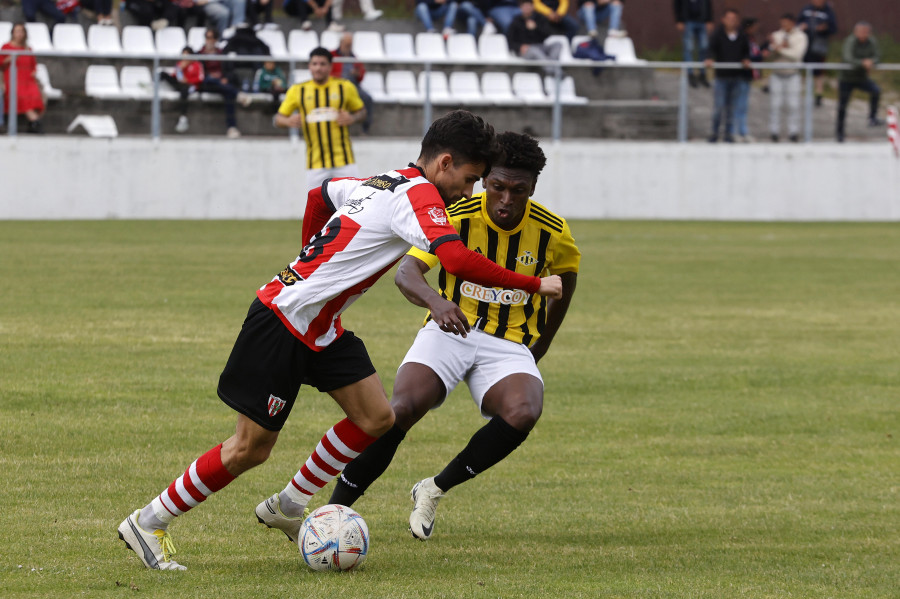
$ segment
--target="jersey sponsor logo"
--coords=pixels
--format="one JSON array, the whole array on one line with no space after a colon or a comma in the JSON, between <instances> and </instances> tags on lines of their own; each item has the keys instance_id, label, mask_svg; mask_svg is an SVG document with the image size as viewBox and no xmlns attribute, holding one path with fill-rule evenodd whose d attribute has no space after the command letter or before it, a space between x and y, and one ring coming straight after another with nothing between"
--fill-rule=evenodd
<instances>
[{"instance_id":1,"label":"jersey sponsor logo","mask_svg":"<svg viewBox=\"0 0 900 599\"><path fill-rule=\"evenodd\" d=\"M302 280L301 277L288 266L278 274L278 278L285 286L289 286L294 284Z\"/></svg>"},{"instance_id":2,"label":"jersey sponsor logo","mask_svg":"<svg viewBox=\"0 0 900 599\"><path fill-rule=\"evenodd\" d=\"M283 409L286 404L285 400L277 397L270 393L268 400L268 413L270 417L273 417L279 413Z\"/></svg>"},{"instance_id":3,"label":"jersey sponsor logo","mask_svg":"<svg viewBox=\"0 0 900 599\"><path fill-rule=\"evenodd\" d=\"M372 187L379 190L395 191L398 186L409 182L409 180L402 176L394 178L384 174L371 177L364 182L362 186Z\"/></svg>"},{"instance_id":4,"label":"jersey sponsor logo","mask_svg":"<svg viewBox=\"0 0 900 599\"><path fill-rule=\"evenodd\" d=\"M525 303L529 296L527 292L520 290L499 289L480 286L465 280L460 287L460 291L462 295L476 300L482 302L503 304L504 305L515 305Z\"/></svg>"},{"instance_id":5,"label":"jersey sponsor logo","mask_svg":"<svg viewBox=\"0 0 900 599\"><path fill-rule=\"evenodd\" d=\"M526 250L515 259L524 266L530 266L534 265L538 261L531 251Z\"/></svg>"},{"instance_id":6,"label":"jersey sponsor logo","mask_svg":"<svg viewBox=\"0 0 900 599\"><path fill-rule=\"evenodd\" d=\"M448 224L448 219L446 213L442 208L438 207L432 207L428 212L429 216L434 223L442 226Z\"/></svg>"}]
</instances>

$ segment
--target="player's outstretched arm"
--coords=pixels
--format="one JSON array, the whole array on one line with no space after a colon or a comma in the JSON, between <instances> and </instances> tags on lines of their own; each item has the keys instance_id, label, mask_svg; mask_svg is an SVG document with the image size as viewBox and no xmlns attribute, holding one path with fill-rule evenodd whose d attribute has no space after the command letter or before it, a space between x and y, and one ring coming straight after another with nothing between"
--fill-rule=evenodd
<instances>
[{"instance_id":1,"label":"player's outstretched arm","mask_svg":"<svg viewBox=\"0 0 900 599\"><path fill-rule=\"evenodd\" d=\"M530 350L537 363L547 352L564 319L575 291L577 280L577 272L566 272L558 277L562 284L562 293L560 298L551 297L548 302L546 324L543 332L537 341L531 346Z\"/></svg>"},{"instance_id":2,"label":"player's outstretched arm","mask_svg":"<svg viewBox=\"0 0 900 599\"><path fill-rule=\"evenodd\" d=\"M444 298L429 285L424 275L429 269L428 265L423 261L413 256L407 255L401 261L395 276L395 283L406 298L413 304L430 310L432 319L440 326L441 330L465 337L470 328L467 318L460 308L454 303Z\"/></svg>"},{"instance_id":3,"label":"player's outstretched arm","mask_svg":"<svg viewBox=\"0 0 900 599\"><path fill-rule=\"evenodd\" d=\"M525 275L508 270L496 264L482 255L468 249L459 239L441 244L433 251L446 270L457 277L473 283L486 286L521 289L533 293L551 296L561 294L561 283L552 276L541 279L537 277Z\"/></svg>"}]
</instances>

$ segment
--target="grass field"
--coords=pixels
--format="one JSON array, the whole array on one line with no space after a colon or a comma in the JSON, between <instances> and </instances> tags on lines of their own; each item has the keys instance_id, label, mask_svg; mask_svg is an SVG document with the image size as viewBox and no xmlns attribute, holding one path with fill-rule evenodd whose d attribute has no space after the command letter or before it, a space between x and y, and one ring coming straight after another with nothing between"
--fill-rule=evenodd
<instances>
[{"instance_id":1,"label":"grass field","mask_svg":"<svg viewBox=\"0 0 900 599\"><path fill-rule=\"evenodd\" d=\"M414 430L386 474L357 505L373 533L370 559L359 573L325 575L308 572L282 535L256 524L253 509L262 498L281 488L340 414L330 399L305 389L270 460L179 520L171 528L186 573L148 572L115 536L118 523L168 485L194 458L231 434L235 415L215 398L215 384L254 292L296 254L300 229L294 222L0 222L0 532L0 597L402 598L699 598L764 597L897 598L900 581L900 230L896 224L760 224L572 222L584 258L571 314L542 366L547 388L544 416L526 443L505 462L449 494L440 507L434 538L418 543L406 531L411 484L441 469L482 423L463 388ZM344 322L365 340L388 389L423 313L405 302L387 277L349 311Z\"/></svg>"}]
</instances>

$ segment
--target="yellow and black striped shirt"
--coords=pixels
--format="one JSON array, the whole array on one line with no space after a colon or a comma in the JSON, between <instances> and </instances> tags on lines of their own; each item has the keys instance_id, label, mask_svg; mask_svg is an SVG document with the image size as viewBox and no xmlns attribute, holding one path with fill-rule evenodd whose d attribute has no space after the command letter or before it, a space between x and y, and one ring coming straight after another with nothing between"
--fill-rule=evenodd
<instances>
[{"instance_id":1,"label":"yellow and black striped shirt","mask_svg":"<svg viewBox=\"0 0 900 599\"><path fill-rule=\"evenodd\" d=\"M291 86L288 90L278 112L287 117L298 111L304 118L303 131L307 149L307 168L312 169L341 167L355 162L348 127L338 125L335 120L338 111L355 112L363 108L363 103L353 83L344 79L330 77L325 83L320 85L311 80Z\"/></svg>"},{"instance_id":2,"label":"yellow and black striped shirt","mask_svg":"<svg viewBox=\"0 0 900 599\"><path fill-rule=\"evenodd\" d=\"M507 231L496 226L491 220L486 207L486 195L482 193L456 203L447 210L451 222L468 248L482 254L492 261L506 268L527 275L544 276L578 271L580 254L565 220L534 201L529 200L522 220L515 229ZM492 335L529 346L535 342L544 330L547 312L547 302L545 297L523 291L483 287L457 278L442 267L438 277L441 296L456 303L466 315L470 325ZM434 267L440 261L433 255L412 247L409 254Z\"/></svg>"}]
</instances>

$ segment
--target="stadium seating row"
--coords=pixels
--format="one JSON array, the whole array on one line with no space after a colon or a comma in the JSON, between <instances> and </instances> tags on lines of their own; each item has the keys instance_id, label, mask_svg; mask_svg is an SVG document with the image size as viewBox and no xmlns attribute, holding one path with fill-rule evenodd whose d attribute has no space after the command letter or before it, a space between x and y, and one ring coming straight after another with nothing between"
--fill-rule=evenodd
<instances>
[{"instance_id":1,"label":"stadium seating row","mask_svg":"<svg viewBox=\"0 0 900 599\"><path fill-rule=\"evenodd\" d=\"M200 27L191 28L186 35L182 28L169 27L153 32L149 27L135 26L124 26L120 36L117 28L110 26L90 25L86 36L82 27L77 24L58 24L53 31L52 37L45 23L26 23L30 47L37 51L50 51L112 55L124 54L147 54L178 55L186 45L198 50L204 43L204 29ZM427 60L434 62L507 63L521 60L510 54L506 38L500 34L486 34L478 38L462 33L453 34L446 39L439 33L382 33L371 31L362 31L354 33L353 52L362 60L388 60L400 63ZM311 49L320 45L333 50L339 45L340 33L325 31L320 35L314 31L292 30L287 37L279 30L264 29L256 33L269 47L272 56L279 59L307 60ZM615 56L617 62L628 63L637 61L632 41L628 38L608 38L605 44L606 53ZM576 36L570 44L564 36L552 36L548 41L561 41L563 49L561 60L565 62L575 61L571 54L577 46L587 40L587 36ZM9 39L10 23L0 21L0 45Z\"/></svg>"},{"instance_id":2,"label":"stadium seating row","mask_svg":"<svg viewBox=\"0 0 900 599\"><path fill-rule=\"evenodd\" d=\"M430 100L436 104L477 105L525 105L548 106L553 103L555 92L555 79L530 72L517 72L511 76L505 72L486 72L480 77L474 72L452 72L448 78L446 73L437 71L415 75L411 71L393 70L384 74L377 71L368 72L363 81L363 88L370 93L376 102L421 105L425 101L426 82L430 76ZM115 67L107 65L90 65L86 71L85 90L87 96L101 99L132 100L150 100L153 96L153 84L151 70L144 66L124 66L119 74ZM572 77L564 77L561 84L560 95L562 103L569 105L587 104L588 99L576 95ZM175 100L180 95L164 82L160 86L160 99ZM293 80L298 82L310 79L309 70L299 69L293 72ZM213 94L200 94L199 99L209 101L220 101L220 96ZM253 94L258 100L271 101L271 94Z\"/></svg>"}]
</instances>

